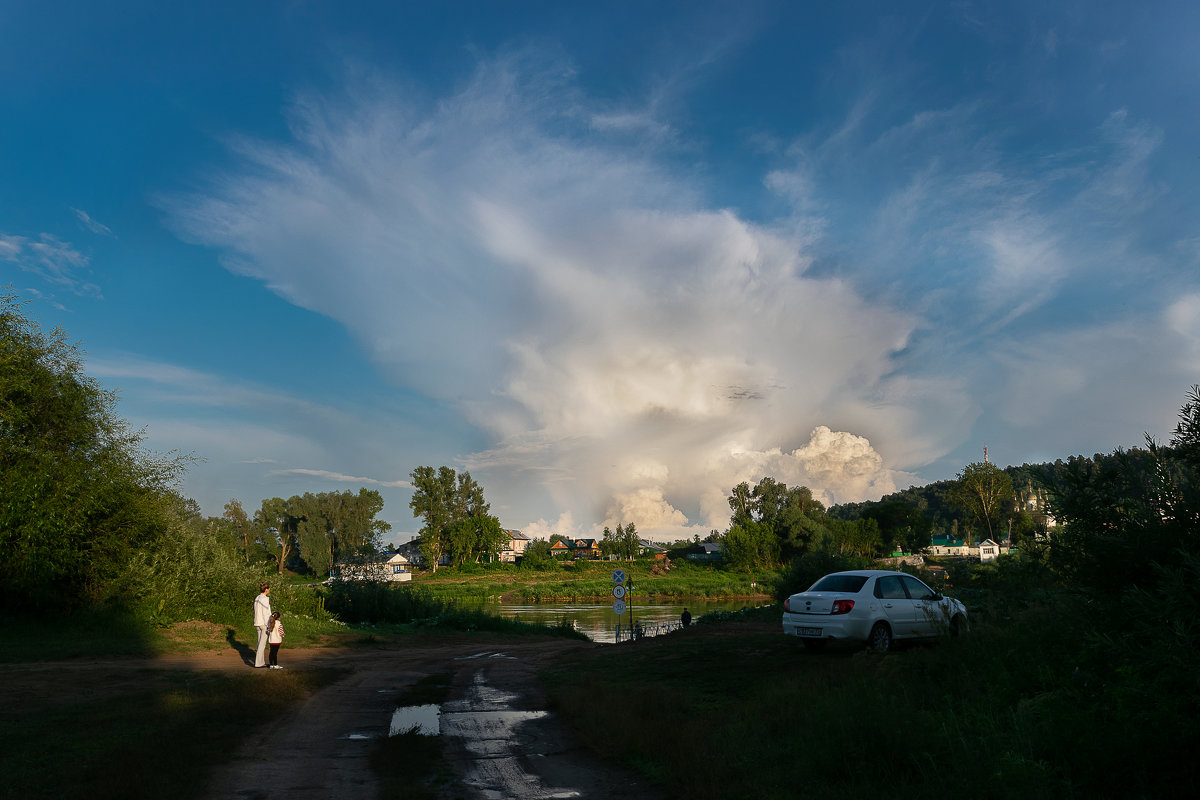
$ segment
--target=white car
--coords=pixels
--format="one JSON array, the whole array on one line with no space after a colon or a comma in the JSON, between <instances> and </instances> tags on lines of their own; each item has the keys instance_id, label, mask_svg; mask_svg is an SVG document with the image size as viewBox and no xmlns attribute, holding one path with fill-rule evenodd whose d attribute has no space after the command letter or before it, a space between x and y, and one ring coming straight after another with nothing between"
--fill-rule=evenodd
<instances>
[{"instance_id":1,"label":"white car","mask_svg":"<svg viewBox=\"0 0 1200 800\"><path fill-rule=\"evenodd\" d=\"M945 634L957 636L968 631L967 610L961 602L938 593L914 576L899 572L878 570L855 570L829 574L814 583L807 591L791 595L784 601L783 630L785 634L800 637L809 649L817 649L833 641L863 642L878 652L887 652L895 640L930 638Z\"/></svg>"}]
</instances>

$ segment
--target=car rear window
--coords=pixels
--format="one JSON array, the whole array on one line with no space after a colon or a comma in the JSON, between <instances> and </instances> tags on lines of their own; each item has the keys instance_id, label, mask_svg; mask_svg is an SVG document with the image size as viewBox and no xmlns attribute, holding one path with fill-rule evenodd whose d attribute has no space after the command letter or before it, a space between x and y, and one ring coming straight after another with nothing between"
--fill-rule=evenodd
<instances>
[{"instance_id":1,"label":"car rear window","mask_svg":"<svg viewBox=\"0 0 1200 800\"><path fill-rule=\"evenodd\" d=\"M851 575L828 575L817 582L807 591L814 592L832 592L855 593L861 590L867 580L867 576Z\"/></svg>"}]
</instances>

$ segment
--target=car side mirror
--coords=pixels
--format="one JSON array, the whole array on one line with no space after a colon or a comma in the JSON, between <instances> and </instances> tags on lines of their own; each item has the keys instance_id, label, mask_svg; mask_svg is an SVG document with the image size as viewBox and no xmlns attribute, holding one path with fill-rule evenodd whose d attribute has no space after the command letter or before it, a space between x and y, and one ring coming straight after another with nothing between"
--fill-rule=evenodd
<instances>
[{"instance_id":1,"label":"car side mirror","mask_svg":"<svg viewBox=\"0 0 1200 800\"><path fill-rule=\"evenodd\" d=\"M933 593L929 598L931 601L938 602L942 600L943 596L938 593Z\"/></svg>"}]
</instances>

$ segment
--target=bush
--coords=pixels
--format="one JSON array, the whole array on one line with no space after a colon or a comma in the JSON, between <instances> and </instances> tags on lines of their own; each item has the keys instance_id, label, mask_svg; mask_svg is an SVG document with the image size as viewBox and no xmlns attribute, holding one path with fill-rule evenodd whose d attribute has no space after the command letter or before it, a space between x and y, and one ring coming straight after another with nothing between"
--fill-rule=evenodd
<instances>
[{"instance_id":1,"label":"bush","mask_svg":"<svg viewBox=\"0 0 1200 800\"><path fill-rule=\"evenodd\" d=\"M873 569L877 567L871 559L852 555L836 555L823 550L809 551L793 560L784 574L775 591L776 600L781 601L793 594L804 591L823 576L833 572L856 569Z\"/></svg>"},{"instance_id":2,"label":"bush","mask_svg":"<svg viewBox=\"0 0 1200 800\"><path fill-rule=\"evenodd\" d=\"M326 610L348 624L373 623L411 623L417 620L437 617L451 609L451 604L434 598L430 593L411 587L398 588L371 581L339 581L320 591Z\"/></svg>"},{"instance_id":3,"label":"bush","mask_svg":"<svg viewBox=\"0 0 1200 800\"><path fill-rule=\"evenodd\" d=\"M155 548L135 555L127 569L123 590L151 620L159 624L195 619L229 622L237 618L237 614L249 618L250 605L264 574L262 569L243 564L238 557L209 536L198 534L183 525L171 525Z\"/></svg>"}]
</instances>

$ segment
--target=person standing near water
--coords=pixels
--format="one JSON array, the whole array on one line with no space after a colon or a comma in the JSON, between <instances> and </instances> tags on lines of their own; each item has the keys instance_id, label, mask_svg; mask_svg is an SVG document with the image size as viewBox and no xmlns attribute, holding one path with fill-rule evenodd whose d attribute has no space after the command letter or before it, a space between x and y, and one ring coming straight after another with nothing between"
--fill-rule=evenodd
<instances>
[{"instance_id":1,"label":"person standing near water","mask_svg":"<svg viewBox=\"0 0 1200 800\"><path fill-rule=\"evenodd\" d=\"M689 611L685 608L682 613L681 618L681 622L683 627L687 627L691 624L692 616Z\"/></svg>"},{"instance_id":2,"label":"person standing near water","mask_svg":"<svg viewBox=\"0 0 1200 800\"><path fill-rule=\"evenodd\" d=\"M260 593L256 598L253 605L254 619L254 625L258 633L258 637L255 662L254 667L259 668L267 667L266 656L268 641L268 626L272 613L269 596L270 584L263 581L260 585Z\"/></svg>"}]
</instances>

